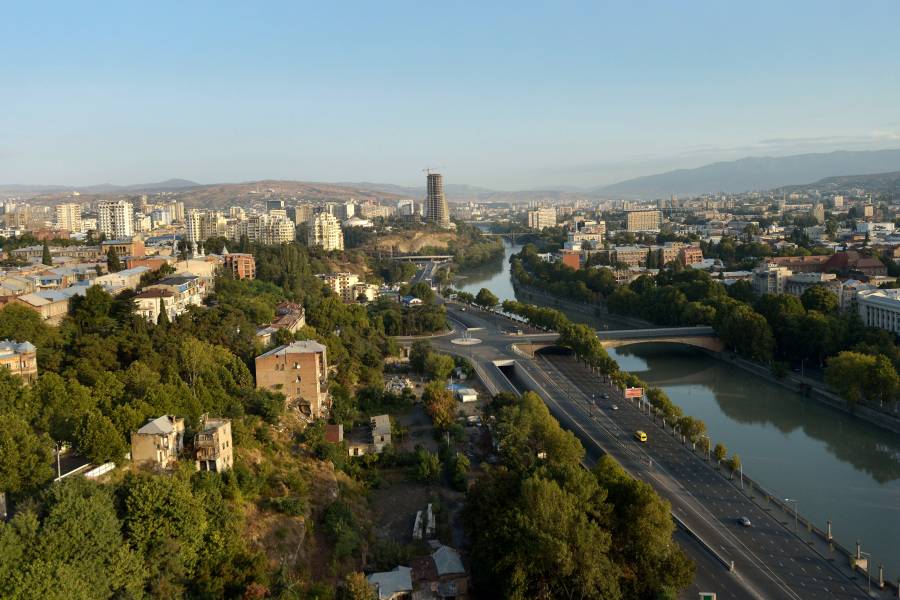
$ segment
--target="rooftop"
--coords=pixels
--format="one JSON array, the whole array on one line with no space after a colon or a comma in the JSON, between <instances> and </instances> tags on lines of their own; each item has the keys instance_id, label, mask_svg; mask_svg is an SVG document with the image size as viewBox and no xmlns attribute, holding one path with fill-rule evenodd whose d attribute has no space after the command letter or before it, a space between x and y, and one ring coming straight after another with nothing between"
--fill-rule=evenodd
<instances>
[{"instance_id":1,"label":"rooftop","mask_svg":"<svg viewBox=\"0 0 900 600\"><path fill-rule=\"evenodd\" d=\"M167 435L175 430L174 423L174 417L167 415L163 415L147 423L137 431L138 434L149 435Z\"/></svg>"},{"instance_id":2,"label":"rooftop","mask_svg":"<svg viewBox=\"0 0 900 600\"><path fill-rule=\"evenodd\" d=\"M292 354L323 353L326 351L326 347L318 342L311 340L304 340L302 341L297 341L273 349L259 356L258 358L274 356L286 356Z\"/></svg>"}]
</instances>

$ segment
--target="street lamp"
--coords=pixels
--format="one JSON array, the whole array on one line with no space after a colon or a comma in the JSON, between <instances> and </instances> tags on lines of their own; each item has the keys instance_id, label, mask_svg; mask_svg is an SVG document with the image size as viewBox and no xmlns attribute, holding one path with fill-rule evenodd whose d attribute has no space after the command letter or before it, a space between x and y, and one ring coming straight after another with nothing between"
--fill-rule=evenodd
<instances>
[{"instance_id":1,"label":"street lamp","mask_svg":"<svg viewBox=\"0 0 900 600\"><path fill-rule=\"evenodd\" d=\"M798 502L796 499L786 498L785 497L784 502L789 503L793 503L794 507L795 525L795 533L798 533Z\"/></svg>"}]
</instances>

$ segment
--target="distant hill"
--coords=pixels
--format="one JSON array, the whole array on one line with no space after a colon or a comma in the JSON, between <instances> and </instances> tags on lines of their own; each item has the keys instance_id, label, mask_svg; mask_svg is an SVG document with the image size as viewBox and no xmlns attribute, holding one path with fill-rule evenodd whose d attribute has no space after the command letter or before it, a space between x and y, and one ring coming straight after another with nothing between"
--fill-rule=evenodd
<instances>
[{"instance_id":1,"label":"distant hill","mask_svg":"<svg viewBox=\"0 0 900 600\"><path fill-rule=\"evenodd\" d=\"M0 193L31 196L47 194L66 193L74 191L84 194L122 194L151 193L169 191L182 191L201 186L199 183L182 179L169 179L161 182L130 185L125 186L109 184L102 184L87 186L39 185L8 184L8 185L0 184Z\"/></svg>"},{"instance_id":2,"label":"distant hill","mask_svg":"<svg viewBox=\"0 0 900 600\"><path fill-rule=\"evenodd\" d=\"M719 162L693 169L683 169L631 179L615 184L599 187L593 190L612 196L648 199L667 197L672 194L689 195L722 192L740 192L769 189L815 181L841 173L875 174L900 170L900 149L873 151L839 151L827 153L807 154L778 157L752 157L726 162Z\"/></svg>"},{"instance_id":3,"label":"distant hill","mask_svg":"<svg viewBox=\"0 0 900 600\"><path fill-rule=\"evenodd\" d=\"M891 171L891 172L857 175L850 175L827 177L811 183L798 185L785 186L778 188L779 192L789 193L798 191L815 190L822 192L840 192L855 188L863 189L875 194L900 194L900 171Z\"/></svg>"}]
</instances>

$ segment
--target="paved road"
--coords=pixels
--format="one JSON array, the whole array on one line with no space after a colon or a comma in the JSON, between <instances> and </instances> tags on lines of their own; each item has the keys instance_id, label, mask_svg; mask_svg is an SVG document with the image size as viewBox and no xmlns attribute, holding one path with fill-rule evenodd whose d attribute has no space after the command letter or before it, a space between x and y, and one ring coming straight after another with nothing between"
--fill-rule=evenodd
<instances>
[{"instance_id":1,"label":"paved road","mask_svg":"<svg viewBox=\"0 0 900 600\"><path fill-rule=\"evenodd\" d=\"M786 599L866 598L865 579L859 576L855 580L810 548L804 540L792 531L793 523L785 523L755 504L736 486L668 432L655 425L634 406L620 398L615 401L620 410L612 411L609 400L597 407L590 395L621 393L604 385L599 378L570 358L558 356L531 360L515 353L511 346L520 338L504 334L510 325L503 317L478 311L461 312L450 304L447 311L456 326L483 327L476 335L483 341L480 345L464 347L453 345L449 336L434 340L434 345L442 350L469 357L489 387L500 388L509 385L491 361L515 358L519 367L517 374L540 394L558 420L582 440L589 458L594 460L603 452L609 453L632 474L649 483L672 504L672 511L723 558L736 563L734 573L716 567L716 561L696 542L683 546L698 565L698 582L720 587L698 591L730 592L737 598ZM651 438L646 444L637 443L631 436L636 429L646 430ZM741 516L749 517L754 526L748 529L741 527L736 520Z\"/></svg>"}]
</instances>

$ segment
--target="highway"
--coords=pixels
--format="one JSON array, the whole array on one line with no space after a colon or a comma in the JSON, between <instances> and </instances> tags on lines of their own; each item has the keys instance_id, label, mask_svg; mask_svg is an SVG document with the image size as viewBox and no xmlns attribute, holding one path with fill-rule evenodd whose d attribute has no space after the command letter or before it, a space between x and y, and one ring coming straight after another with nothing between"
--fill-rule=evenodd
<instances>
[{"instance_id":1,"label":"highway","mask_svg":"<svg viewBox=\"0 0 900 600\"><path fill-rule=\"evenodd\" d=\"M698 566L696 591L711 591L727 598L788 599L867 598L865 575L852 576L843 565L847 559L837 556L828 561L803 539L806 532L793 533L793 522L778 521L779 510L768 511L754 503L737 485L666 430L652 420L586 368L567 355L547 355L532 359L514 351L513 345L530 337L506 334L513 324L501 316L448 305L448 314L455 329L483 328L471 334L483 341L475 346L457 346L450 341L457 335L448 335L431 340L437 349L470 358L490 391L509 388L509 383L492 361L515 359L517 378L541 396L562 426L576 434L585 446L589 464L607 452L634 476L651 484L657 492L671 503L673 514L726 563L735 562L731 573L696 540L682 533L677 538ZM637 428L648 432L649 442L642 444L632 438ZM737 523L738 517L749 517L753 526L746 529ZM879 590L873 597L895 597ZM596 401L605 392L613 399ZM613 402L620 410L610 410Z\"/></svg>"}]
</instances>

